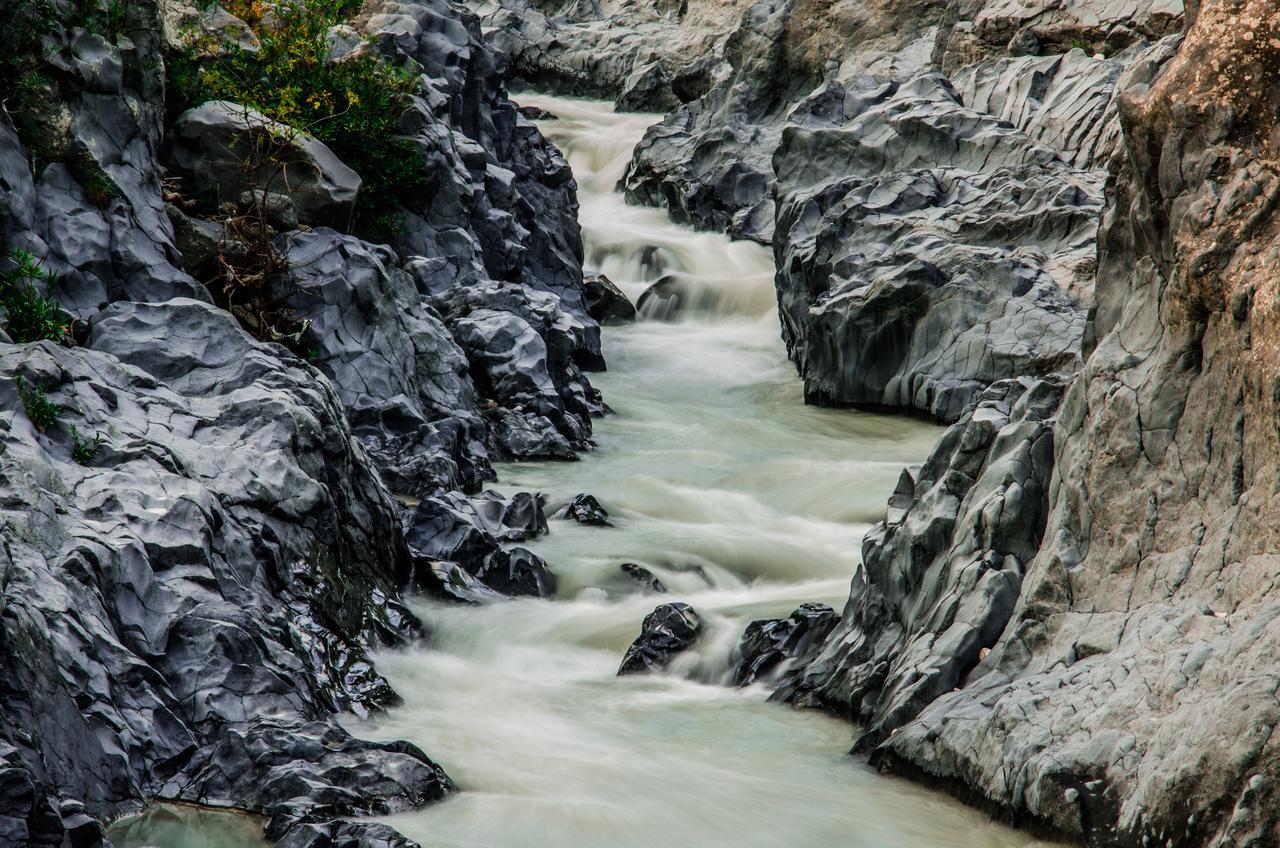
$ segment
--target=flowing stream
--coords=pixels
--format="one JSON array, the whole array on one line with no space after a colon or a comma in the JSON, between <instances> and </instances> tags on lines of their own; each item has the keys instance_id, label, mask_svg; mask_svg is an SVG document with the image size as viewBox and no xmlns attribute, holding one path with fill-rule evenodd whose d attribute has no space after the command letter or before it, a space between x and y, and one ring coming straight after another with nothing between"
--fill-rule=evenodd
<instances>
[{"instance_id":1,"label":"flowing stream","mask_svg":"<svg viewBox=\"0 0 1280 848\"><path fill-rule=\"evenodd\" d=\"M616 527L600 528L553 520L550 535L529 544L558 573L560 589L555 601L522 600L477 607L421 602L414 605L434 634L430 646L384 653L376 661L406 702L373 723L347 723L357 736L414 741L442 764L464 791L444 803L384 820L430 848L637 848L674 843L699 848L766 846L889 848L993 848L1039 844L934 791L881 775L847 753L854 729L823 714L767 703L765 691L723 686L734 644L752 618L784 616L804 601L843 604L865 529L880 516L902 465L924 458L940 431L911 419L808 407L780 342L769 249L674 225L661 210L628 206L615 188L636 142L656 116L616 115L606 104L528 95L516 99L559 116L542 127L567 155L578 178L588 268L602 270L634 299L664 274L678 278L695 307L672 321L646 319L604 332L609 372L591 377L617 414L596 422L598 449L576 463L524 463L501 467L499 491L543 491L552 510L584 490L601 499ZM619 660L648 612L664 600L687 600L709 626L696 649L680 658L668 674L617 678ZM671 590L668 595L642 595L619 567L622 562L642 563ZM246 842L172 841L137 820L125 845L208 846ZM201 828L162 817L172 831L193 835Z\"/></svg>"}]
</instances>

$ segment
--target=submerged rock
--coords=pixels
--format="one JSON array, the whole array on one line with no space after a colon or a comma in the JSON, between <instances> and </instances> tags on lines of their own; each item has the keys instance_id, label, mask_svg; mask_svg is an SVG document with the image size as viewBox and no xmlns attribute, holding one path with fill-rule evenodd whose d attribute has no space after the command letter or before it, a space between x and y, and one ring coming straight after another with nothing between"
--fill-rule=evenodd
<instances>
[{"instance_id":1,"label":"submerged rock","mask_svg":"<svg viewBox=\"0 0 1280 848\"><path fill-rule=\"evenodd\" d=\"M635 563L623 563L618 567L623 573L637 583L645 594L658 593L664 593L668 591L665 585L648 569Z\"/></svg>"},{"instance_id":2,"label":"submerged rock","mask_svg":"<svg viewBox=\"0 0 1280 848\"><path fill-rule=\"evenodd\" d=\"M696 642L702 627L701 618L687 603L676 602L660 605L643 620L641 633L628 649L619 668L619 675L663 670L676 654L690 647Z\"/></svg>"},{"instance_id":3,"label":"submerged rock","mask_svg":"<svg viewBox=\"0 0 1280 848\"><path fill-rule=\"evenodd\" d=\"M609 514L593 495L582 493L575 496L569 503L554 514L552 518L567 520L573 520L583 525L610 527L614 525L608 520Z\"/></svg>"}]
</instances>

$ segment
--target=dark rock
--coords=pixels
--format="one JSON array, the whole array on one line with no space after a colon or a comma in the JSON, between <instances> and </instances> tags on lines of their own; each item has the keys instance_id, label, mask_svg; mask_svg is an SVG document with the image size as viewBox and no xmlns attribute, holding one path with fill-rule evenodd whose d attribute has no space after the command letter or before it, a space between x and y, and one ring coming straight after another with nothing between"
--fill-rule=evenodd
<instances>
[{"instance_id":1,"label":"dark rock","mask_svg":"<svg viewBox=\"0 0 1280 848\"><path fill-rule=\"evenodd\" d=\"M504 595L550 596L555 591L555 578L540 558L523 548L502 549L496 533L522 539L529 528L520 529L518 521L532 520L535 528L542 512L532 497L534 506L521 502L513 511L503 510L501 516L494 516L491 499L474 503L458 492L445 492L422 500L407 522L406 539L420 557L415 563L415 576L421 587L441 590L449 597L472 601L488 600L484 593L476 591L465 578L455 572L455 567L464 571L489 588ZM509 513L515 523L516 534L507 534L513 527L504 523Z\"/></svg>"},{"instance_id":2,"label":"dark rock","mask_svg":"<svg viewBox=\"0 0 1280 848\"><path fill-rule=\"evenodd\" d=\"M523 541L548 533L548 527L544 509L546 499L544 495L518 492L508 501L496 492L488 491L472 501L479 516L491 533L501 541Z\"/></svg>"},{"instance_id":3,"label":"dark rock","mask_svg":"<svg viewBox=\"0 0 1280 848\"><path fill-rule=\"evenodd\" d=\"M640 635L628 649L618 671L619 675L657 671L665 668L676 654L693 645L701 631L701 619L689 604L677 602L660 605L644 619Z\"/></svg>"},{"instance_id":4,"label":"dark rock","mask_svg":"<svg viewBox=\"0 0 1280 848\"><path fill-rule=\"evenodd\" d=\"M211 101L186 111L177 120L168 138L171 169L188 181L194 193L211 192L219 202L237 202L243 192L279 192L287 185L290 201L299 221L307 224L332 226L342 230L349 226L362 179L319 140L270 119L250 107L224 101ZM281 140L279 154L254 161L256 137L266 135Z\"/></svg>"},{"instance_id":5,"label":"dark rock","mask_svg":"<svg viewBox=\"0 0 1280 848\"><path fill-rule=\"evenodd\" d=\"M555 576L547 567L541 558L524 548L514 547L507 550L500 550L488 556L475 574L486 585L505 595L548 598L554 595L557 583Z\"/></svg>"},{"instance_id":6,"label":"dark rock","mask_svg":"<svg viewBox=\"0 0 1280 848\"><path fill-rule=\"evenodd\" d=\"M507 461L542 459L554 459L575 460L577 455L574 445L559 431L551 420L544 416L501 408L485 411L485 418L489 425L491 440L491 447L496 459Z\"/></svg>"},{"instance_id":7,"label":"dark rock","mask_svg":"<svg viewBox=\"0 0 1280 848\"><path fill-rule=\"evenodd\" d=\"M424 556L415 556L412 583L416 589L427 592L441 598L476 604L490 603L507 599L508 596L486 585L477 577L457 563L445 560L437 560Z\"/></svg>"},{"instance_id":8,"label":"dark rock","mask_svg":"<svg viewBox=\"0 0 1280 848\"><path fill-rule=\"evenodd\" d=\"M601 505L595 497L589 494L582 493L576 496L565 506L556 512L552 517L558 519L573 520L581 524L592 526L614 526L608 519L609 514Z\"/></svg>"},{"instance_id":9,"label":"dark rock","mask_svg":"<svg viewBox=\"0 0 1280 848\"><path fill-rule=\"evenodd\" d=\"M539 121L556 120L557 116L550 112L540 107L532 106L518 105L518 110L521 115L526 118L533 121Z\"/></svg>"},{"instance_id":10,"label":"dark rock","mask_svg":"<svg viewBox=\"0 0 1280 848\"><path fill-rule=\"evenodd\" d=\"M810 603L802 605L785 619L756 620L747 626L739 646L741 658L735 674L735 684L742 686L775 680L786 671L790 664L804 665L841 619L829 605Z\"/></svg>"},{"instance_id":11,"label":"dark rock","mask_svg":"<svg viewBox=\"0 0 1280 848\"><path fill-rule=\"evenodd\" d=\"M604 274L589 274L584 277L583 298L588 314L602 324L634 321L636 315L636 308L619 288Z\"/></svg>"},{"instance_id":12,"label":"dark rock","mask_svg":"<svg viewBox=\"0 0 1280 848\"><path fill-rule=\"evenodd\" d=\"M664 593L668 591L664 584L649 570L635 563L622 563L619 567L622 572L638 584L644 593L648 594L655 593Z\"/></svg>"},{"instance_id":13,"label":"dark rock","mask_svg":"<svg viewBox=\"0 0 1280 848\"><path fill-rule=\"evenodd\" d=\"M244 809L270 811L267 838L282 839L297 823L326 822L342 816L381 815L438 800L454 788L443 770L412 744L405 742L368 742L354 738L333 721L305 723L268 718L256 718L223 736L216 746L196 758L191 765L192 782L181 790L181 798L202 804L216 799Z\"/></svg>"}]
</instances>

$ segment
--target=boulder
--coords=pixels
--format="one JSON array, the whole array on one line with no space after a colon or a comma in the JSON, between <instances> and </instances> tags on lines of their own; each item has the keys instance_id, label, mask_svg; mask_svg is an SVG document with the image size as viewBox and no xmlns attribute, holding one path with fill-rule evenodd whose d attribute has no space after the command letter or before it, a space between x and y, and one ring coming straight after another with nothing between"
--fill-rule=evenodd
<instances>
[{"instance_id":1,"label":"boulder","mask_svg":"<svg viewBox=\"0 0 1280 848\"><path fill-rule=\"evenodd\" d=\"M618 671L619 675L659 671L665 668L676 654L694 645L701 631L701 618L687 603L676 602L660 605L643 620L641 633L628 649Z\"/></svg>"},{"instance_id":2,"label":"boulder","mask_svg":"<svg viewBox=\"0 0 1280 848\"><path fill-rule=\"evenodd\" d=\"M565 506L554 513L553 518L565 520L572 520L584 525L608 527L614 526L608 519L609 514L594 496L584 493L577 495Z\"/></svg>"},{"instance_id":3,"label":"boulder","mask_svg":"<svg viewBox=\"0 0 1280 848\"><path fill-rule=\"evenodd\" d=\"M362 181L359 175L340 160L319 140L271 119L249 107L225 101L210 101L180 114L168 136L168 158L172 171L187 181L193 193L209 193L220 202L236 202L246 190L288 195L300 223L345 229L349 226Z\"/></svg>"},{"instance_id":4,"label":"boulder","mask_svg":"<svg viewBox=\"0 0 1280 848\"><path fill-rule=\"evenodd\" d=\"M584 277L583 292L583 299L588 314L601 324L632 322L636 317L636 308L622 291L604 274L589 274Z\"/></svg>"},{"instance_id":5,"label":"boulder","mask_svg":"<svg viewBox=\"0 0 1280 848\"><path fill-rule=\"evenodd\" d=\"M757 620L748 625L737 649L741 657L733 678L738 686L772 682L784 674L791 664L803 665L813 652L818 649L831 631L840 621L840 615L827 604L808 603L802 605L786 619Z\"/></svg>"}]
</instances>

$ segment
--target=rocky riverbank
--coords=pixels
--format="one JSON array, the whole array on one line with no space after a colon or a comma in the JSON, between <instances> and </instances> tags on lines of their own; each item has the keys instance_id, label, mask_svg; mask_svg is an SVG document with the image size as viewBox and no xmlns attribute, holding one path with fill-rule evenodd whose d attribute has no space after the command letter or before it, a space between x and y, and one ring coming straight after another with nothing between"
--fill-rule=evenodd
<instances>
[{"instance_id":1,"label":"rocky riverbank","mask_svg":"<svg viewBox=\"0 0 1280 848\"><path fill-rule=\"evenodd\" d=\"M703 57L724 79L674 109L642 142L624 184L635 199L669 204L674 218L773 245L784 334L812 402L900 409L954 424L925 465L906 470L883 523L868 535L843 618L824 639L812 614L752 626L738 680L768 665L780 698L845 714L864 728L855 749L885 769L937 783L1003 816L1103 845L1271 845L1279 841L1275 778L1274 563L1275 351L1270 339L1275 231L1275 54L1280 16L1268 3L1237 2L1108 4L898 3L816 9L801 3L761 3L743 10L729 38L708 30ZM549 16L562 55L598 36L602 15L581 4ZM538 80L539 60L525 52L522 73Z\"/></svg>"},{"instance_id":2,"label":"rocky riverbank","mask_svg":"<svg viewBox=\"0 0 1280 848\"><path fill-rule=\"evenodd\" d=\"M603 368L597 324L584 305L575 184L565 161L505 96L502 58L482 41L476 17L446 2L370 3L316 34L314 22L334 8L205 10L144 0L105 5L58 1L14 6L3 74L20 83L0 118L0 238L6 323L0 339L0 535L0 844L107 845L102 825L152 799L178 799L266 813L269 837L291 846L410 844L384 826L337 822L338 817L394 811L441 798L453 784L415 745L357 741L332 719L337 711L374 712L398 697L367 659L369 649L422 637L421 625L399 602L408 587L472 599L510 592L546 590L547 568L505 548L487 520L525 510L536 531L539 504L471 506L497 458L570 457L590 446L591 418L604 410L583 371ZM379 161L349 167L298 112L296 127L241 103L184 100L236 62L260 63L264 80L305 47L321 59L296 72L316 87L297 96L310 109L378 121L388 116L355 108L386 92L361 81L392 86L398 149L418 190L378 196ZM478 542L462 550L433 542L442 527L469 532Z\"/></svg>"}]
</instances>

